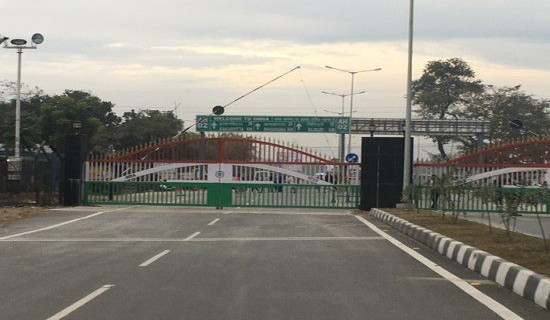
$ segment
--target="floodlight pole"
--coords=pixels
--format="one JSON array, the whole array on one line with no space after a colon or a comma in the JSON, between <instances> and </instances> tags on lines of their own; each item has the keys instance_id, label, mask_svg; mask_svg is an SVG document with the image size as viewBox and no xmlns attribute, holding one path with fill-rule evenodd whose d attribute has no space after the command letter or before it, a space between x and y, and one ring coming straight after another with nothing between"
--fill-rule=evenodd
<instances>
[{"instance_id":1,"label":"floodlight pole","mask_svg":"<svg viewBox=\"0 0 550 320\"><path fill-rule=\"evenodd\" d=\"M339 160L341 163L344 162L345 154L345 133L341 133L339 137ZM352 95L351 93L349 94L341 94L323 91L322 92L322 93L336 96L341 97L342 100L341 113L339 113L341 117L344 117L345 113L345 97ZM354 94L360 94L365 93L365 91L362 91L353 93ZM351 126L351 113L355 110L351 110L350 113L350 121L349 126ZM326 111L330 112L331 111L325 110Z\"/></svg>"},{"instance_id":2,"label":"floodlight pole","mask_svg":"<svg viewBox=\"0 0 550 320\"><path fill-rule=\"evenodd\" d=\"M17 52L18 56L17 82L16 100L15 121L15 149L14 156L19 159L20 156L20 127L21 121L20 116L21 110L21 76L22 54L22 48L18 48Z\"/></svg>"},{"instance_id":3,"label":"floodlight pole","mask_svg":"<svg viewBox=\"0 0 550 320\"><path fill-rule=\"evenodd\" d=\"M15 117L15 131L14 152L14 156L8 158L8 180L21 180L22 164L20 142L21 120L21 80L22 58L23 49L37 49L36 44L37 45L43 42L44 38L40 33L33 34L31 39L32 43L30 46L26 46L27 41L23 39L13 39L9 42L13 45L8 45L7 41L9 38L0 35L0 44L3 43L5 48L10 49L16 49L18 57L17 76L16 100Z\"/></svg>"},{"instance_id":4,"label":"floodlight pole","mask_svg":"<svg viewBox=\"0 0 550 320\"><path fill-rule=\"evenodd\" d=\"M410 178L412 170L411 165L412 158L411 157L411 125L412 103L412 69L413 47L413 29L414 25L413 21L414 13L414 0L410 0L409 17L409 28L408 51L407 87L406 107L405 128L404 155L403 185L403 199L405 203L410 203L411 200L410 195Z\"/></svg>"},{"instance_id":5,"label":"floodlight pole","mask_svg":"<svg viewBox=\"0 0 550 320\"><path fill-rule=\"evenodd\" d=\"M352 130L351 123L353 111L353 103L354 93L353 95L354 89L354 77L356 73L357 72L350 72L351 74L351 82L350 101L350 121L349 126L348 145L348 154L352 153L351 152L352 142Z\"/></svg>"},{"instance_id":6,"label":"floodlight pole","mask_svg":"<svg viewBox=\"0 0 550 320\"><path fill-rule=\"evenodd\" d=\"M16 159L20 158L20 138L21 118L20 120L21 112L21 77L22 61L22 57L23 49L34 49L38 48L34 45L30 46L18 45L10 46L5 43L3 48L12 49L16 49L18 57L17 78L16 98L15 119L15 137L14 156Z\"/></svg>"},{"instance_id":7,"label":"floodlight pole","mask_svg":"<svg viewBox=\"0 0 550 320\"><path fill-rule=\"evenodd\" d=\"M349 96L350 94L350 122L349 127L348 148L348 154L351 153L352 130L351 122L353 115L353 107L354 85L354 78L355 74L364 72L379 71L383 69L379 68L366 70L354 71L350 71L342 69L332 67L327 65L326 68L335 70L348 73L351 74L351 90Z\"/></svg>"}]
</instances>

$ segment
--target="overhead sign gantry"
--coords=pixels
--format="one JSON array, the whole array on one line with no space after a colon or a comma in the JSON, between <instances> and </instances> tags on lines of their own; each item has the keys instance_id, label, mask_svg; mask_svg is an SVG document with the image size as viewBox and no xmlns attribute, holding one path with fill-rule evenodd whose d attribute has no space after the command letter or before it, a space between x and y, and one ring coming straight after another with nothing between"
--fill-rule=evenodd
<instances>
[{"instance_id":1,"label":"overhead sign gantry","mask_svg":"<svg viewBox=\"0 0 550 320\"><path fill-rule=\"evenodd\" d=\"M322 117L300 116L227 116L205 115L196 115L196 130L200 132L277 132L300 133L349 133L350 117Z\"/></svg>"}]
</instances>

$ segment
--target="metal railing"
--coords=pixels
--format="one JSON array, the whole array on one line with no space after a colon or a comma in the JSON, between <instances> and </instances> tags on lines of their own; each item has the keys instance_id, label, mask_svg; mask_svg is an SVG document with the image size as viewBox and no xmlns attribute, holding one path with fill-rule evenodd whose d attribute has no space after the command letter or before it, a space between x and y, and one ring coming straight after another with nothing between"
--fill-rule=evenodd
<instances>
[{"instance_id":1,"label":"metal railing","mask_svg":"<svg viewBox=\"0 0 550 320\"><path fill-rule=\"evenodd\" d=\"M550 214L550 195L547 189L543 188L527 187L519 188L521 187L485 187L467 186L451 188L447 191L442 191L426 186L415 186L413 190L413 198L417 207L421 209L430 209L446 211L450 211L455 210L461 212L495 212L502 213L511 211L515 213L528 214Z\"/></svg>"},{"instance_id":2,"label":"metal railing","mask_svg":"<svg viewBox=\"0 0 550 320\"><path fill-rule=\"evenodd\" d=\"M320 185L288 184L222 183L151 182L134 181L130 182L95 181L85 181L83 191L83 204L113 204L162 205L194 206L231 207L270 207L356 209L359 204L359 186L353 185Z\"/></svg>"}]
</instances>

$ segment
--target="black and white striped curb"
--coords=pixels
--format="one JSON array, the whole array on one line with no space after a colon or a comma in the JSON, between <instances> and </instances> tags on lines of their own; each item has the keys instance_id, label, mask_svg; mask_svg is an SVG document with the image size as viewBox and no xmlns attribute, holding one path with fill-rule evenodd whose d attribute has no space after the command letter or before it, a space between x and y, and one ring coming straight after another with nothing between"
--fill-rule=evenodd
<instances>
[{"instance_id":1,"label":"black and white striped curb","mask_svg":"<svg viewBox=\"0 0 550 320\"><path fill-rule=\"evenodd\" d=\"M378 219L391 226L401 232L419 241L451 259L491 280L525 298L530 300L547 309L550 309L550 279L518 265L507 261L497 256L488 253L442 235L425 228L416 225L378 209L373 208L370 212Z\"/></svg>"}]
</instances>

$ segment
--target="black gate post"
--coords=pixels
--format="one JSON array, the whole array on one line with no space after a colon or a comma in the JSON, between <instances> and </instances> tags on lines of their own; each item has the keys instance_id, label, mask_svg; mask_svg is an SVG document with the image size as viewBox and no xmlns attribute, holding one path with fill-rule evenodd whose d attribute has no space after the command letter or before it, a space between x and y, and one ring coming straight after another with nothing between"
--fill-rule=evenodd
<instances>
[{"instance_id":1,"label":"black gate post","mask_svg":"<svg viewBox=\"0 0 550 320\"><path fill-rule=\"evenodd\" d=\"M65 206L74 206L82 204L81 193L82 188L83 164L86 159L87 149L87 142L86 135L72 134L65 137L64 175L62 199L62 204Z\"/></svg>"},{"instance_id":2,"label":"black gate post","mask_svg":"<svg viewBox=\"0 0 550 320\"><path fill-rule=\"evenodd\" d=\"M360 210L369 210L374 207L382 208L395 207L401 200L403 185L404 151L404 138L398 137L364 137L362 140L362 152L360 198ZM411 137L411 147L413 141Z\"/></svg>"}]
</instances>

